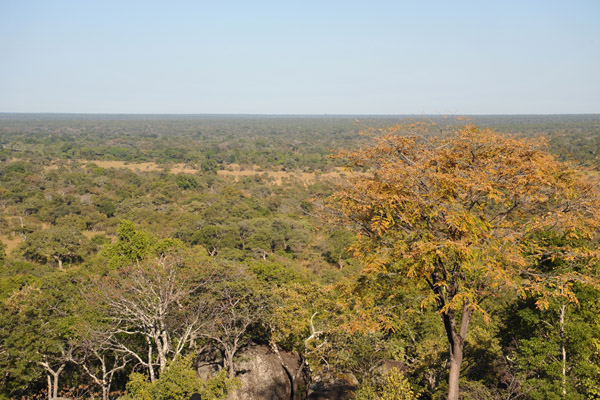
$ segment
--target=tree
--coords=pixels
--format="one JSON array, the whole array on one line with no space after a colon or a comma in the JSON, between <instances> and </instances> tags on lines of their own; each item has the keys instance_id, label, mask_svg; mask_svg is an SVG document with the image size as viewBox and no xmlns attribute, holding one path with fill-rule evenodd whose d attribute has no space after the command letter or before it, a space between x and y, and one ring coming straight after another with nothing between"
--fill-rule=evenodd
<instances>
[{"instance_id":1,"label":"tree","mask_svg":"<svg viewBox=\"0 0 600 400\"><path fill-rule=\"evenodd\" d=\"M244 250L248 250L257 255L264 260L266 260L268 254L272 253L273 241L273 235L269 228L268 221L266 218L259 218L251 220L243 220L238 223L241 243Z\"/></svg>"},{"instance_id":2,"label":"tree","mask_svg":"<svg viewBox=\"0 0 600 400\"><path fill-rule=\"evenodd\" d=\"M169 251L180 247L181 243L179 240L167 238L160 240L147 232L137 229L134 223L128 220L120 220L117 231L118 237L116 242L105 247L102 253L108 260L108 266L112 268L120 266L127 266L153 256L161 256L165 254Z\"/></svg>"},{"instance_id":3,"label":"tree","mask_svg":"<svg viewBox=\"0 0 600 400\"><path fill-rule=\"evenodd\" d=\"M280 282L270 285L268 289L272 296L270 309L265 322L269 329L270 334L269 343L271 349L276 355L290 383L290 400L297 400L299 393L299 384L307 365L306 354L309 350L310 345L317 341L323 333L315 328L315 318L319 312L311 310L314 306L313 301L318 299L321 294L320 288L314 284L310 285L300 281ZM299 362L291 363L282 357L280 349L297 352ZM268 282L264 282L265 287Z\"/></svg>"},{"instance_id":4,"label":"tree","mask_svg":"<svg viewBox=\"0 0 600 400\"><path fill-rule=\"evenodd\" d=\"M507 309L503 326L502 337L509 354L507 360L514 369L514 377L525 399L563 399L598 398L600 371L599 344L600 330L599 310L600 304L597 289L587 286L576 285L574 289L580 302L578 306L569 305L562 299L552 299L547 310L542 311L535 308L535 299L519 299Z\"/></svg>"},{"instance_id":5,"label":"tree","mask_svg":"<svg viewBox=\"0 0 600 400\"><path fill-rule=\"evenodd\" d=\"M408 381L401 372L394 368L383 376L383 382L376 386L363 386L357 393L356 400L414 400L416 397Z\"/></svg>"},{"instance_id":6,"label":"tree","mask_svg":"<svg viewBox=\"0 0 600 400\"><path fill-rule=\"evenodd\" d=\"M208 250L209 255L214 256L224 249L236 247L239 243L239 236L238 227L235 225L206 225L195 233L192 238L192 244L201 244Z\"/></svg>"},{"instance_id":7,"label":"tree","mask_svg":"<svg viewBox=\"0 0 600 400\"><path fill-rule=\"evenodd\" d=\"M268 302L266 294L262 292L255 279L240 265L226 265L221 269L222 275L216 280L211 283L211 298L207 308L209 318L199 335L215 344L223 354L223 363L228 372L229 379L235 378L236 374L234 363L234 358L239 350L250 341L249 333L250 329L264 320L266 314Z\"/></svg>"},{"instance_id":8,"label":"tree","mask_svg":"<svg viewBox=\"0 0 600 400\"><path fill-rule=\"evenodd\" d=\"M112 350L112 343L115 338L116 331L106 326L104 331L90 329L92 327L85 327L77 339L77 351L71 354L71 361L80 366L96 385L100 386L102 393L102 400L109 400L109 395L115 374L123 370L127 365L131 358L129 354Z\"/></svg>"},{"instance_id":9,"label":"tree","mask_svg":"<svg viewBox=\"0 0 600 400\"><path fill-rule=\"evenodd\" d=\"M449 400L459 399L459 376L467 332L473 312L484 312L484 300L508 289L529 290L538 296L537 307L546 308L549 296L558 294L550 288L562 286L560 296L570 301L577 300L567 281L591 282L585 268L545 272L539 262L546 258L564 258L572 265L575 260L589 260L597 255L589 246L566 239L563 246L548 246L539 236L548 233L561 237L589 240L599 227L600 204L593 184L587 181L582 173L543 151L538 142L520 140L468 125L446 135L431 137L425 124L390 127L375 139L375 144L370 148L340 153L351 169L359 168L365 172L353 175L348 184L331 197L332 203L341 211L341 215L358 233L359 239L352 249L366 264L365 274L395 275L414 282L428 292L421 305L432 305L439 311L449 344Z\"/></svg>"},{"instance_id":10,"label":"tree","mask_svg":"<svg viewBox=\"0 0 600 400\"><path fill-rule=\"evenodd\" d=\"M107 198L101 198L96 205L98 211L104 214L109 218L113 216L116 211L116 207L114 203L111 199Z\"/></svg>"},{"instance_id":11,"label":"tree","mask_svg":"<svg viewBox=\"0 0 600 400\"><path fill-rule=\"evenodd\" d=\"M0 265L1 267L4 263L6 259L6 246L0 239Z\"/></svg>"},{"instance_id":12,"label":"tree","mask_svg":"<svg viewBox=\"0 0 600 400\"><path fill-rule=\"evenodd\" d=\"M183 190L185 190L196 189L199 185L199 183L196 177L192 175L185 174L181 174L176 176L176 183L179 188Z\"/></svg>"},{"instance_id":13,"label":"tree","mask_svg":"<svg viewBox=\"0 0 600 400\"><path fill-rule=\"evenodd\" d=\"M111 337L111 348L115 350L129 355L148 370L152 383L156 378L155 364L160 376L165 371L169 362L195 343L201 329L205 323L204 300L202 292L210 281L208 275L202 275L206 271L197 265L187 265L184 259L171 255L167 255L134 263L113 272L99 283L99 291L92 296L99 299L101 307L116 330L115 335Z\"/></svg>"},{"instance_id":14,"label":"tree","mask_svg":"<svg viewBox=\"0 0 600 400\"><path fill-rule=\"evenodd\" d=\"M347 250L353 241L352 235L347 230L335 230L330 232L327 238L322 242L322 253L326 261L333 264L336 264L340 270L344 268L347 259L351 257Z\"/></svg>"},{"instance_id":15,"label":"tree","mask_svg":"<svg viewBox=\"0 0 600 400\"><path fill-rule=\"evenodd\" d=\"M76 294L76 278L72 275L57 272L56 275L46 275L41 284L27 285L25 282L0 304L0 355L0 365L3 370L2 382L6 387L6 391L13 395L17 394L25 388L31 388L45 375L47 386L48 399L54 399L58 397L61 375L71 360L75 345L73 328L76 324L76 311L79 305Z\"/></svg>"},{"instance_id":16,"label":"tree","mask_svg":"<svg viewBox=\"0 0 600 400\"><path fill-rule=\"evenodd\" d=\"M63 264L65 261L74 262L81 262L85 256L91 252L91 247L88 240L79 232L70 228L60 227L52 227L47 230L35 232L28 236L25 242L21 247L21 251L25 258L34 261L44 263L51 259L55 261L58 265L59 269L63 269Z\"/></svg>"},{"instance_id":17,"label":"tree","mask_svg":"<svg viewBox=\"0 0 600 400\"><path fill-rule=\"evenodd\" d=\"M116 243L108 247L104 250L105 256L109 257L109 265L114 266L125 265L144 259L152 253L152 248L156 241L153 237L145 232L136 229L135 224L128 220L120 220L117 231L118 237Z\"/></svg>"}]
</instances>

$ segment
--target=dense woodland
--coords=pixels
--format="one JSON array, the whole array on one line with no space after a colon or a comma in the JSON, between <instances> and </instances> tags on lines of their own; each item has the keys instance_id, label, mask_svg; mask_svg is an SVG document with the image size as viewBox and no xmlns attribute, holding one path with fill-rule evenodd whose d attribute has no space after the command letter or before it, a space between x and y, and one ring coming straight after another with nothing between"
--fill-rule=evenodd
<instances>
[{"instance_id":1,"label":"dense woodland","mask_svg":"<svg viewBox=\"0 0 600 400\"><path fill-rule=\"evenodd\" d=\"M238 387L244 373L236 366L246 346L265 345L279 360L289 379L291 400L307 398L311 385L346 381L356 399L442 399L448 396L453 350L441 315L465 316L454 303L473 304L458 370L461 399L600 399L600 267L597 262L598 234L594 220L561 220L560 230L548 226L516 244L517 224L534 225L545 218L529 207L513 220L515 231L494 239L513 244L491 255L484 246L452 251L460 259L492 258L499 263L535 264L535 275L502 273L508 285L477 271L483 289L475 292L462 274L454 291L451 280L416 283L425 255L398 245L414 239L401 232L403 210L379 197L399 175L381 168L380 186L361 186L352 179L369 176L398 152L415 176L434 164L437 170L454 155L435 152L436 164L417 151L418 143L360 153L394 125L417 122L419 138L440 138L465 127L466 121L452 117L341 117L17 115L0 115L0 398L186 399L196 391L208 399L224 399ZM600 170L600 116L475 116L468 140L482 148L491 144L477 141L498 131L497 144L508 137L540 146L552 155L529 167L551 175L549 160L586 171L583 176L594 180ZM489 208L504 221L517 203L516 188L486 194L495 201ZM571 181L556 184L564 198L585 192L586 207L597 199ZM217 354L217 367L212 375L199 377L196 371L208 354ZM374 209L343 200L369 192L380 202ZM462 236L482 236L463 214L457 214L457 231L464 230ZM507 210L497 208L502 194L515 201ZM430 201L453 208L448 194ZM438 229L433 216L427 214L428 232ZM486 173L495 177L503 171L499 164ZM415 191L415 205L430 193ZM297 362L291 363L283 354L295 354ZM534 210L546 213L555 212L549 207ZM505 159L507 170L517 160ZM484 209L478 198L473 204Z\"/></svg>"}]
</instances>

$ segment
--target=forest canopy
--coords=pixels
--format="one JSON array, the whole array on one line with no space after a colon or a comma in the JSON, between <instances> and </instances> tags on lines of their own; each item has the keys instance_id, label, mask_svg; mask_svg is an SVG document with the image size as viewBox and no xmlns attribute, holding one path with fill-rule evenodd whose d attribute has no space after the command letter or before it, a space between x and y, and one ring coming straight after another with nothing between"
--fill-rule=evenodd
<instances>
[{"instance_id":1,"label":"forest canopy","mask_svg":"<svg viewBox=\"0 0 600 400\"><path fill-rule=\"evenodd\" d=\"M599 116L479 116L468 122L454 118L356 117L82 116L28 116L3 114L0 125L0 398L185 398L197 391L203 398L252 397L247 383L250 360L270 356L281 376L282 398L301 399L342 390L358 399L437 399L448 398L481 399L600 399L600 305L598 293L598 188L600 121Z\"/></svg>"}]
</instances>

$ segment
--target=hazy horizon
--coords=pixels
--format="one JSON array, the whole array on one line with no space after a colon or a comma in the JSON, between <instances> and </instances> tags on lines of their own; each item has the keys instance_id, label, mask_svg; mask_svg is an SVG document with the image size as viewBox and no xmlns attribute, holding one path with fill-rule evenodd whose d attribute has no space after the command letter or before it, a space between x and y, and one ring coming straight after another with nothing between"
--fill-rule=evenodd
<instances>
[{"instance_id":1,"label":"hazy horizon","mask_svg":"<svg viewBox=\"0 0 600 400\"><path fill-rule=\"evenodd\" d=\"M225 112L219 113L181 113L173 112L169 113L161 112L69 112L59 111L55 112L35 111L14 112L8 111L0 111L0 115L42 115L54 116L63 115L86 116L92 116L96 115L101 116L119 115L128 116L215 116L230 117L244 116L253 117L359 117L363 116L370 117L459 117L482 116L549 116L600 116L600 112L586 112L554 113L467 113L445 114L424 113L418 114L405 113L391 114L355 113L324 113L320 114L316 113L229 113Z\"/></svg>"},{"instance_id":2,"label":"hazy horizon","mask_svg":"<svg viewBox=\"0 0 600 400\"><path fill-rule=\"evenodd\" d=\"M475 2L404 2L376 1L368 3L349 1L287 3L266 1L217 3L176 1L166 4L152 1L106 2L43 1L1 2L0 7L0 47L4 60L0 65L0 113L188 115L499 115L563 115L600 113L600 26L596 20L600 12L600 1Z\"/></svg>"},{"instance_id":3,"label":"hazy horizon","mask_svg":"<svg viewBox=\"0 0 600 400\"><path fill-rule=\"evenodd\" d=\"M578 118L590 118L600 120L600 113L532 114L414 114L243 114L221 113L79 113L57 112L0 112L0 120L120 120L143 120L147 119L159 121L172 119L176 120L229 119L326 119L380 119L400 120L409 119L421 120L425 119L438 120L449 120L464 117L471 119L502 118L529 118L551 119L556 118L561 119L573 117Z\"/></svg>"}]
</instances>

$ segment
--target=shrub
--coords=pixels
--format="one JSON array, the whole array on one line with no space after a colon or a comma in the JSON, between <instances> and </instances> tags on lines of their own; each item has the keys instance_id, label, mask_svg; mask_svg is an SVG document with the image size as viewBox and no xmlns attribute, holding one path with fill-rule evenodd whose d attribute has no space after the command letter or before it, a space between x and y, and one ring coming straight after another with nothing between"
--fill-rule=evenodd
<instances>
[{"instance_id":1,"label":"shrub","mask_svg":"<svg viewBox=\"0 0 600 400\"><path fill-rule=\"evenodd\" d=\"M147 376L135 372L130 375L126 388L127 394L121 398L124 400L188 400L193 393L201 393L202 399L211 400L220 400L225 399L230 391L235 387L235 383L227 378L227 374L225 370L221 370L215 377L205 380L199 379L193 367L194 353L184 357L180 357L172 361L164 373L154 382L150 382Z\"/></svg>"},{"instance_id":2,"label":"shrub","mask_svg":"<svg viewBox=\"0 0 600 400\"><path fill-rule=\"evenodd\" d=\"M361 387L356 394L355 400L413 400L417 398L409 382L400 371L394 368L384 375L382 381L378 384L368 384Z\"/></svg>"}]
</instances>

